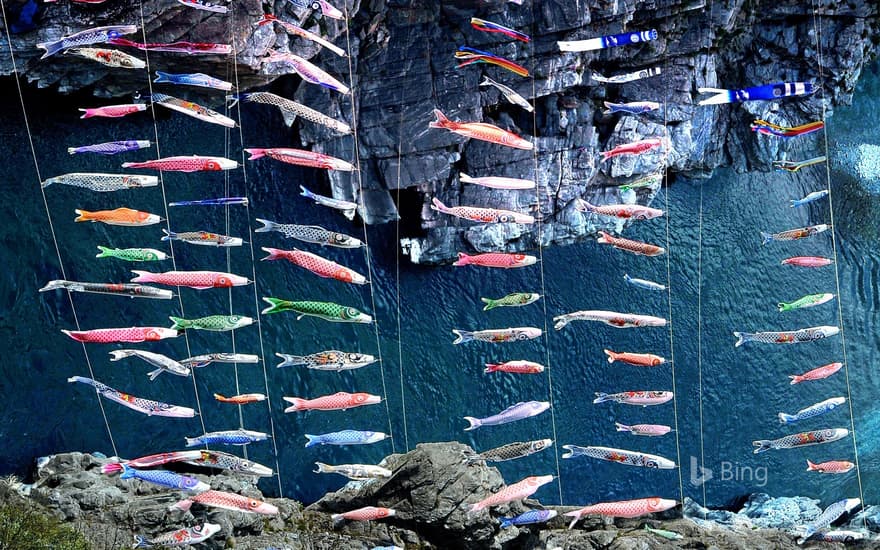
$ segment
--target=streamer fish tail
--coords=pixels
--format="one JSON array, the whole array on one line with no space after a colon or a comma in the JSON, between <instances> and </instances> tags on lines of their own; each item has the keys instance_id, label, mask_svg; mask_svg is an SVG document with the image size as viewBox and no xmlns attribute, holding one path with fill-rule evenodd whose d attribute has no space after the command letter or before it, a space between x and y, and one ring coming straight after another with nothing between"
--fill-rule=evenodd
<instances>
[{"instance_id":1,"label":"streamer fish tail","mask_svg":"<svg viewBox=\"0 0 880 550\"><path fill-rule=\"evenodd\" d=\"M468 431L476 429L482 426L482 421L476 417L465 416L464 419L469 422L469 426L465 428L465 431Z\"/></svg>"},{"instance_id":2,"label":"streamer fish tail","mask_svg":"<svg viewBox=\"0 0 880 550\"><path fill-rule=\"evenodd\" d=\"M753 335L748 333L738 332L734 332L733 335L738 338L737 342L735 343L735 347L739 347L745 343L754 340Z\"/></svg>"},{"instance_id":3,"label":"streamer fish tail","mask_svg":"<svg viewBox=\"0 0 880 550\"><path fill-rule=\"evenodd\" d=\"M301 192L301 196L312 199L312 200L316 200L317 196L316 194L307 189L303 186L300 186Z\"/></svg>"},{"instance_id":4,"label":"streamer fish tail","mask_svg":"<svg viewBox=\"0 0 880 550\"><path fill-rule=\"evenodd\" d=\"M142 270L131 270L137 276L130 281L136 283L143 282L154 282L154 273Z\"/></svg>"},{"instance_id":5,"label":"streamer fish tail","mask_svg":"<svg viewBox=\"0 0 880 550\"><path fill-rule=\"evenodd\" d=\"M268 220L257 218L256 217L256 221L264 225L260 227L255 229L254 232L268 232L277 230L279 225L275 222Z\"/></svg>"},{"instance_id":6,"label":"streamer fish tail","mask_svg":"<svg viewBox=\"0 0 880 550\"><path fill-rule=\"evenodd\" d=\"M263 309L261 313L264 314L274 313L286 310L284 308L287 302L287 301L282 299L267 297L262 298L266 303L270 304L270 307Z\"/></svg>"},{"instance_id":7,"label":"streamer fish tail","mask_svg":"<svg viewBox=\"0 0 880 550\"><path fill-rule=\"evenodd\" d=\"M253 160L261 158L266 156L266 148L246 148L245 151L251 155L247 160Z\"/></svg>"},{"instance_id":8,"label":"streamer fish tail","mask_svg":"<svg viewBox=\"0 0 880 550\"><path fill-rule=\"evenodd\" d=\"M180 330L184 330L192 326L192 321L187 320L183 318L172 316L169 317L173 324L172 329Z\"/></svg>"},{"instance_id":9,"label":"streamer fish tail","mask_svg":"<svg viewBox=\"0 0 880 550\"><path fill-rule=\"evenodd\" d=\"M284 360L276 366L277 368L281 368L290 366L303 365L309 364L308 363L304 356L287 354L277 353L275 355Z\"/></svg>"},{"instance_id":10,"label":"streamer fish tail","mask_svg":"<svg viewBox=\"0 0 880 550\"><path fill-rule=\"evenodd\" d=\"M293 397L282 397L286 402L291 403L291 406L285 408L284 411L286 413L299 411L307 409L307 400L301 398Z\"/></svg>"},{"instance_id":11,"label":"streamer fish tail","mask_svg":"<svg viewBox=\"0 0 880 550\"><path fill-rule=\"evenodd\" d=\"M596 396L593 402L594 404L597 403L601 403L613 399L613 396L610 395L604 392L595 392L595 396Z\"/></svg>"},{"instance_id":12,"label":"streamer fish tail","mask_svg":"<svg viewBox=\"0 0 880 550\"><path fill-rule=\"evenodd\" d=\"M437 211L448 214L452 214L452 210L439 200L438 198L434 197L432 201L431 209Z\"/></svg>"},{"instance_id":13,"label":"streamer fish tail","mask_svg":"<svg viewBox=\"0 0 880 550\"><path fill-rule=\"evenodd\" d=\"M443 112L437 109L434 109L433 112L436 120L429 122L429 128L438 128L443 129L448 128L454 125L444 114Z\"/></svg>"},{"instance_id":14,"label":"streamer fish tail","mask_svg":"<svg viewBox=\"0 0 880 550\"><path fill-rule=\"evenodd\" d=\"M269 255L261 259L261 261L270 261L275 260L282 259L286 258L285 251L279 249L267 247L261 247L261 250L269 254Z\"/></svg>"},{"instance_id":15,"label":"streamer fish tail","mask_svg":"<svg viewBox=\"0 0 880 550\"><path fill-rule=\"evenodd\" d=\"M66 281L62 280L51 280L38 291L43 292L52 290L63 289L67 288L66 284L65 286Z\"/></svg>"},{"instance_id":16,"label":"streamer fish tail","mask_svg":"<svg viewBox=\"0 0 880 550\"><path fill-rule=\"evenodd\" d=\"M174 81L170 74L165 72L160 71L156 71L157 78L152 81L155 83L173 83Z\"/></svg>"},{"instance_id":17,"label":"streamer fish tail","mask_svg":"<svg viewBox=\"0 0 880 550\"><path fill-rule=\"evenodd\" d=\"M120 472L124 469L120 463L114 462L115 463L106 464L102 466L101 471L104 474L111 474Z\"/></svg>"},{"instance_id":18,"label":"streamer fish tail","mask_svg":"<svg viewBox=\"0 0 880 550\"><path fill-rule=\"evenodd\" d=\"M57 53L65 49L65 37L55 41L40 43L36 44L37 48L45 50L44 54L42 55L40 59L44 59Z\"/></svg>"},{"instance_id":19,"label":"streamer fish tail","mask_svg":"<svg viewBox=\"0 0 880 550\"><path fill-rule=\"evenodd\" d=\"M171 505L170 509L176 509L184 511L189 511L194 501L188 499L184 499L172 505Z\"/></svg>"},{"instance_id":20,"label":"streamer fish tail","mask_svg":"<svg viewBox=\"0 0 880 550\"><path fill-rule=\"evenodd\" d=\"M458 259L452 264L455 266L464 266L470 264L470 257L466 254L459 252L458 255Z\"/></svg>"}]
</instances>

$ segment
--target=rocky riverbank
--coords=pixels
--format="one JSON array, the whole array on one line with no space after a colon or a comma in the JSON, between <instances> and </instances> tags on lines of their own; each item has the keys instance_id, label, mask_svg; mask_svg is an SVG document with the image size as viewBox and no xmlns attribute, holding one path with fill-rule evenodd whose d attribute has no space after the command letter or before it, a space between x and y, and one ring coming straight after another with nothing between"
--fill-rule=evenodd
<instances>
[{"instance_id":1,"label":"rocky riverbank","mask_svg":"<svg viewBox=\"0 0 880 550\"><path fill-rule=\"evenodd\" d=\"M568 0L525 1L521 6L506 2L415 2L411 0L336 1L349 16L347 23L331 19L283 0L262 5L254 0L234 4L232 14L222 15L147 0L96 5L52 4L38 17L36 30L12 35L18 70L38 86L57 86L61 92L91 87L100 95L125 95L145 87L144 73L105 68L84 60L59 55L41 62L34 44L97 25L116 23L141 24L141 8L146 36L152 42L183 40L234 44L234 66L242 91L293 73L288 65L264 61L270 50L290 51L311 59L333 75L352 81L353 94L346 97L288 75L277 83L277 91L356 126L359 173L329 172L328 177L334 197L364 202L359 214L370 224L403 219L403 248L415 263L438 263L452 260L458 252L521 251L582 240L600 229L620 231L624 225L574 209L577 196L596 204L651 201L659 185L621 194L618 183L668 168L667 176L703 177L722 164L741 170L769 170L773 160L811 158L822 147L821 135L786 141L751 134L748 124L759 117L781 125L796 125L830 116L835 105L848 103L863 67L880 43L880 7L873 1L791 0L664 0L572 2ZM780 81L813 81L818 91L811 96L770 102L697 107L698 87L740 88ZM435 107L454 120L489 122L523 135L536 145L537 154L471 140L427 127ZM476 225L429 209L433 196L450 205L490 206L532 213L541 223ZM643 44L584 53L561 53L555 42L655 28L660 38ZM204 72L222 77L232 74L228 57L153 53L150 67L173 72ZM355 136L335 136L318 126L297 121L299 143L279 144L305 147L354 161ZM306 40L290 38L282 29L256 25L264 10L325 36L352 53L350 58L339 57ZM491 51L527 67L535 78L524 78L482 63L459 69L453 55L460 44ZM670 140L666 152L600 162L598 152L638 139L663 136ZM535 178L539 192L494 190L460 182L459 175ZM526 46L470 28L470 16L486 18L532 35ZM659 110L639 117L605 114L602 102L648 101L661 102ZM477 85L486 74L536 103L535 116L505 101L496 89ZM594 72L607 76L651 68L659 68L662 75L621 85L602 85L590 77ZM0 75L12 72L12 60L5 49L0 52ZM199 101L219 103L202 93L177 91Z\"/></svg>"},{"instance_id":2,"label":"rocky riverbank","mask_svg":"<svg viewBox=\"0 0 880 550\"><path fill-rule=\"evenodd\" d=\"M187 512L167 508L185 495L136 480L127 480L101 474L100 467L110 459L83 453L58 454L40 460L32 484L10 481L0 484L0 495L5 505L17 504L35 507L82 532L94 549L126 547L136 534L151 536L207 521L221 526L220 531L201 547L215 549L317 548L364 549L392 545L407 548L492 549L608 548L626 550L653 548L798 548L793 534L798 526L812 521L821 511L817 501L800 497L773 498L760 494L751 496L739 512L703 509L687 498L684 504L662 514L640 519L607 521L590 517L569 531L564 513L576 507L552 507L560 514L545 525L500 529L497 517L514 515L542 506L538 500L518 501L475 514L467 514L469 506L501 488L504 483L497 469L479 464L466 465L461 457L472 450L458 442L420 444L410 453L388 456L383 465L393 472L389 479L351 482L308 507L289 499L267 498L280 512L274 517L195 506ZM214 489L242 494L255 499L264 499L252 478L227 474L209 476L202 471L194 475ZM375 522L332 522L330 515L369 505L390 507L398 511L395 517ZM846 529L856 529L868 537L880 530L880 507L871 506L849 519ZM645 525L678 533L682 538L674 541L644 530ZM880 548L880 542L860 541L860 548ZM812 547L822 547L828 543L816 542Z\"/></svg>"}]
</instances>

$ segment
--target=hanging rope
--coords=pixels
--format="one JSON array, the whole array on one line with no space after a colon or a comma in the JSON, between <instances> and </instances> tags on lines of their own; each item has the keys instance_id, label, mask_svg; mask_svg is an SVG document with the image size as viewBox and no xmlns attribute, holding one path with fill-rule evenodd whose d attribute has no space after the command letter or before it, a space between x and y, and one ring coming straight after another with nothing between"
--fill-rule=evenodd
<instances>
[{"instance_id":1,"label":"hanging rope","mask_svg":"<svg viewBox=\"0 0 880 550\"><path fill-rule=\"evenodd\" d=\"M283 486L280 466L277 440L272 412L271 396L266 365L266 357L261 316L261 311L257 287L258 283L255 266L254 235L251 225L250 203L248 202L245 207L248 231L248 241L252 271L251 275L256 322L258 326L258 331L260 355L267 408L275 466L275 476L278 484L279 498L283 498ZM233 73L235 91L240 91L239 75L238 70L236 36L234 32L235 24L235 10L231 10L231 16L230 23L232 39ZM248 190L248 182L244 147L243 126L243 118L241 114L241 101L236 104L241 150L241 162L244 187ZM235 364L236 370L236 385L238 388L237 364Z\"/></svg>"},{"instance_id":2,"label":"hanging rope","mask_svg":"<svg viewBox=\"0 0 880 550\"><path fill-rule=\"evenodd\" d=\"M231 153L232 130L224 125L224 158L230 158ZM225 225L225 235L231 235L231 205L226 204L224 208ZM237 68L236 52L233 46L232 64L227 57L225 81L229 81L232 75L231 64ZM233 363L233 370L236 396L241 394L241 390L238 363ZM234 43L235 34L234 19L235 8L229 12L229 27L230 43ZM231 197L230 171L226 170L224 174L224 198ZM239 428L244 429L243 410L244 404L236 404L239 422ZM225 252L226 260L226 272L231 273L231 249L227 248ZM232 286L228 292L229 315L234 315ZM232 353L237 354L235 330L231 330L230 335ZM225 114L228 118L231 114L231 109L228 102L224 102ZM244 458L248 460L248 445L243 445L242 450ZM238 126L241 127L241 119L239 115ZM244 162L241 166L244 172ZM247 218L248 225L251 219Z\"/></svg>"},{"instance_id":3,"label":"hanging rope","mask_svg":"<svg viewBox=\"0 0 880 550\"><path fill-rule=\"evenodd\" d=\"M701 480L700 485L702 492L702 502L703 510L707 510L707 496L706 481L702 477L705 470L704 424L703 409L703 390L702 385L703 379L702 326L702 259L703 255L702 240L704 205L703 201L704 185L701 181L699 193L698 233L697 295L697 348L698 382L699 432L700 456L700 469L698 478L691 472L691 479ZM713 39L712 27L713 13L713 0L709 3L706 43L706 59L708 60Z\"/></svg>"},{"instance_id":4,"label":"hanging rope","mask_svg":"<svg viewBox=\"0 0 880 550\"><path fill-rule=\"evenodd\" d=\"M351 100L351 126L353 134L353 144L358 187L358 199L362 213L366 216L366 207L364 199L358 133L358 112L356 101L359 84L355 82L352 61L352 55L349 26L350 15L346 6L345 11L345 29L347 57ZM386 379L381 349L381 343L379 333L379 316L376 307L375 292L373 286L375 282L373 274L366 219L363 224L365 261L367 269L371 301L374 318L374 327L383 396L388 423L389 436L392 446L392 451L396 454L396 446L394 438L386 385Z\"/></svg>"},{"instance_id":5,"label":"hanging rope","mask_svg":"<svg viewBox=\"0 0 880 550\"><path fill-rule=\"evenodd\" d=\"M404 115L404 109L400 100L400 114L398 126L397 165L396 177L397 185L396 193L398 213L396 223L395 252L396 309L399 384L401 399L403 427L405 448L408 453L410 449L407 422L402 344L401 307L400 262L401 251L397 248L400 244L400 229L401 181L402 147L402 134ZM412 24L411 14L412 10L412 1L407 9L410 13L409 23ZM403 96L403 88L401 88L401 100Z\"/></svg>"},{"instance_id":6,"label":"hanging rope","mask_svg":"<svg viewBox=\"0 0 880 550\"><path fill-rule=\"evenodd\" d=\"M664 179L667 183L667 190L664 194L666 221L665 229L666 243L667 298L668 304L668 326L670 358L670 365L673 399L674 426L678 476L680 496L679 502L683 504L684 499L683 480L683 469L681 459L678 405L679 395L677 391L676 378L676 362L674 358L674 339L672 289L673 283L671 275L671 259L672 255L670 230L671 222L671 212L669 206L668 180L669 176L669 155L671 147L671 140L669 134L667 112L668 114L668 102L671 91L668 85L671 81L669 77L669 57L666 55L664 71L666 75L665 82L663 103L664 109L664 146L665 150L664 171Z\"/></svg>"},{"instance_id":7,"label":"hanging rope","mask_svg":"<svg viewBox=\"0 0 880 550\"><path fill-rule=\"evenodd\" d=\"M397 195L398 215L396 223L395 258L396 302L397 337L399 376L399 383L401 398L402 413L405 448L408 453L410 449L408 434L405 394L402 346L400 274L400 251L396 249L400 242L400 215L399 211L400 205L401 162L402 152L402 132L403 110L401 107L398 146L397 183Z\"/></svg>"},{"instance_id":8,"label":"hanging rope","mask_svg":"<svg viewBox=\"0 0 880 550\"><path fill-rule=\"evenodd\" d=\"M396 307L397 337L399 380L405 448L408 452L410 448L408 436L408 431L404 376L404 365L402 349L401 304L400 267L401 251L397 248L400 244L400 221L402 155L402 134L405 109L402 104L403 94L403 88L401 88L400 113L398 125L397 170L396 176L397 186L396 192L398 213L396 221L395 254ZM408 13L407 20L411 26L413 22L413 0L410 1L407 9Z\"/></svg>"},{"instance_id":9,"label":"hanging rope","mask_svg":"<svg viewBox=\"0 0 880 550\"><path fill-rule=\"evenodd\" d=\"M698 389L700 444L700 464L699 477L692 478L701 480L703 510L707 509L707 501L706 480L701 479L705 470L705 459L703 425L703 394L702 383L703 379L702 350L702 254L703 204L703 183L701 183L699 194L698 243L697 295L697 352L698 374Z\"/></svg>"},{"instance_id":10,"label":"hanging rope","mask_svg":"<svg viewBox=\"0 0 880 550\"><path fill-rule=\"evenodd\" d=\"M207 432L196 380L196 369L190 369L194 395L197 406L199 420L203 433ZM158 179L162 195L162 199L165 215L166 229L170 234L171 228L170 215L164 182L164 173L159 170ZM150 110L152 115L156 152L156 159L161 159L158 125L154 105ZM145 49L145 67L147 83L151 100L153 92L149 51ZM140 12L141 30L143 42L147 44L143 0L138 0ZM169 240L168 242L173 271L177 271L177 266L173 240ZM182 318L186 318L182 296L179 287L176 293ZM192 353L188 333L183 331L187 355L191 357ZM205 449L209 448L206 442Z\"/></svg>"},{"instance_id":11,"label":"hanging rope","mask_svg":"<svg viewBox=\"0 0 880 550\"><path fill-rule=\"evenodd\" d=\"M43 180L36 153L26 108L10 32L9 25L4 23L14 77L18 93L29 146L32 156L38 185L40 189L44 207L60 270L63 279L67 280L66 272L62 258L51 214L44 189L41 184ZM102 416L114 455L119 456L103 403L97 388L95 394ZM70 291L67 292L68 297L77 331L81 329L74 301ZM95 375L85 343L81 343L90 378L95 379ZM0 9L2 13L4 22L8 22L6 11L5 0L0 0Z\"/></svg>"},{"instance_id":12,"label":"hanging rope","mask_svg":"<svg viewBox=\"0 0 880 550\"><path fill-rule=\"evenodd\" d=\"M545 279L543 247L543 216L541 210L541 203L539 177L537 116L536 118L537 102L537 95L535 75L537 65L536 50L533 42L531 42L531 56L532 117L534 146L532 150L535 184L535 198L538 208L535 218L537 226L537 236L539 257L538 262L540 273L543 321L543 333L548 390L553 438L554 444L558 446L557 428L552 375L549 330ZM563 505L563 486L558 451L554 453L558 484L559 506ZM531 13L531 35L535 37L535 14L534 1L530 5ZM548 200L551 212L554 205Z\"/></svg>"},{"instance_id":13,"label":"hanging rope","mask_svg":"<svg viewBox=\"0 0 880 550\"><path fill-rule=\"evenodd\" d=\"M837 299L837 308L843 364L847 393L847 400L849 408L854 457L856 468L856 473L860 499L864 504L864 495L856 430L855 426L851 384L847 354L842 307L838 252L835 222L831 188L830 163L825 163L826 187L828 194L832 248L834 259L834 271ZM811 0L811 6L813 10L813 17L816 39L817 62L819 77L818 89L821 94L822 120L826 123L823 127L824 148L826 158L830 158L826 114L825 79L822 64L821 22L815 0ZM863 522L867 529L866 520L863 516Z\"/></svg>"}]
</instances>

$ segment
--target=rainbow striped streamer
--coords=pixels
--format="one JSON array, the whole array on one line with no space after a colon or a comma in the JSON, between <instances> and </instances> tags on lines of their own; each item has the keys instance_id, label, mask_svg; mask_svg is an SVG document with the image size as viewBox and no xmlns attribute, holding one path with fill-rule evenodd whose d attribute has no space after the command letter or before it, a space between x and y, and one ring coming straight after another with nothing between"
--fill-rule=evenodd
<instances>
[{"instance_id":1,"label":"rainbow striped streamer","mask_svg":"<svg viewBox=\"0 0 880 550\"><path fill-rule=\"evenodd\" d=\"M460 68L470 64L480 62L493 64L513 72L518 75L525 77L529 76L528 70L524 67L502 57L483 51L465 46L460 46L457 52L455 52L455 58L463 61L457 66Z\"/></svg>"},{"instance_id":2,"label":"rainbow striped streamer","mask_svg":"<svg viewBox=\"0 0 880 550\"><path fill-rule=\"evenodd\" d=\"M477 30L485 32L499 33L519 41L526 43L530 42L530 36L515 30L493 22L474 17L472 17L470 22L472 27Z\"/></svg>"},{"instance_id":3,"label":"rainbow striped streamer","mask_svg":"<svg viewBox=\"0 0 880 550\"><path fill-rule=\"evenodd\" d=\"M802 168L822 163L828 159L824 156L820 156L810 159L799 161L777 160L772 162L772 167L776 170L782 170L790 172L796 172Z\"/></svg>"},{"instance_id":4,"label":"rainbow striped streamer","mask_svg":"<svg viewBox=\"0 0 880 550\"><path fill-rule=\"evenodd\" d=\"M758 120L753 121L750 127L752 131L766 135L770 135L783 138L791 138L809 134L820 130L824 128L824 121L816 121L793 127L783 127L758 118Z\"/></svg>"}]
</instances>

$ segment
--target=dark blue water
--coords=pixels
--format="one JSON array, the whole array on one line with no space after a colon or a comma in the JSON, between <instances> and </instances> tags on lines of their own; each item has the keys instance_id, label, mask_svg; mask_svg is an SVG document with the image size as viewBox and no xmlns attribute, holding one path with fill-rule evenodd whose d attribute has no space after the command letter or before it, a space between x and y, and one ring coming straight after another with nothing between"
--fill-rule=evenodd
<instances>
[{"instance_id":1,"label":"dark blue water","mask_svg":"<svg viewBox=\"0 0 880 550\"><path fill-rule=\"evenodd\" d=\"M334 301L372 312L378 321L379 342L372 327L334 324L284 314L264 317L261 324L229 334L200 333L141 347L176 357L222 350L261 354L258 330L262 334L283 493L309 502L340 485L340 478L312 474L313 461L370 463L421 442L459 440L482 450L515 440L555 437L556 449L499 467L509 483L528 475L555 473L559 444L604 445L661 454L682 464L681 470L649 471L586 459L560 460L560 480L537 493L544 502L572 504L655 495L677 498L683 493L718 506L752 491L817 497L827 501L858 495L857 475L825 476L805 472L805 460L853 459L853 439L818 447L753 455L751 441L822 427L851 427L848 407L786 428L775 417L836 395L851 396L866 500L875 502L880 425L873 397L880 385L876 372L878 303L877 198L864 192L859 180L878 176L852 168L860 144L880 142L867 114L877 110L880 82L875 73L864 78L854 106L838 110L828 127L842 313L849 371L824 381L790 387L787 376L843 359L843 337L793 347L748 346L734 350L732 331L785 330L838 322L837 302L798 312L778 313L774 304L817 292L838 292L834 269L808 270L777 265L790 255L834 255L828 233L806 242L761 244L758 231L777 231L831 220L827 202L794 211L786 203L824 185L824 168L811 168L818 179L781 173L740 175L723 170L704 183L678 180L658 198L670 216L629 228L626 236L665 245L670 255L658 258L635 257L589 242L544 250L542 266L506 272L470 267L423 268L397 262L395 224L368 229L373 285L361 289L318 278L285 262L257 263L256 295ZM113 452L96 398L85 386L67 384L67 376L89 374L82 346L59 333L75 324L66 294L36 292L49 279L62 278L13 82L3 81L0 143L5 151L2 212L2 343L6 353L0 387L5 403L0 435L6 443L0 471L24 473L33 457L69 450ZM248 235L254 217L323 225L361 236L360 226L297 196L301 182L327 194L324 176L263 159L231 174L165 175L167 201L246 193L251 200L250 210L198 208L170 209L173 230L205 229L250 238L259 246L297 247L276 233ZM74 208L93 210L126 206L166 215L160 189L104 194L55 185L45 191L68 280L127 281L132 263L95 259L96 245L162 247L160 227L130 228L74 223ZM116 171L121 161L154 158L154 149L119 157L67 156L66 147L116 139L154 139L150 113L117 120L77 120L75 107L102 103L86 96L69 99L27 89L26 102L41 178L74 171ZM118 453L126 457L182 448L185 436L240 426L237 408L214 402L212 393L236 393L235 368L221 364L197 371L196 388L203 415L194 419L147 418L110 402L104 403ZM181 291L182 303L76 294L73 298L82 328L168 324L167 315L257 314L253 287ZM145 365L133 359L111 364L107 351L123 346L87 346L96 379L136 395L197 407L192 380L165 375L150 383ZM158 130L161 155L206 154L241 159L239 133L160 111ZM331 348L381 354L383 363L344 374L276 368L275 352L307 353ZM672 328L618 330L600 324L573 323L561 332L552 331L552 316L580 309L605 309L672 317ZM282 414L281 395L312 397L343 390L387 394L387 404L347 411ZM252 276L249 246L230 250L176 245L177 269L212 269ZM524 343L452 345L451 330L550 324L549 338ZM555 419L549 413L509 425L464 432L463 415L488 416L518 401L548 399L551 377ZM245 107L243 129L245 146L298 146L273 110ZM303 449L304 435L346 428L393 431L394 439L371 446ZM591 403L595 391L674 390L676 403L647 408ZM484 362L525 359L546 363L550 376L483 375ZM658 353L675 362L651 370L606 362L602 349ZM513 291L543 292L546 300L527 307L481 311L480 296L497 297ZM677 433L651 440L614 432L614 422L674 424ZM362 252L299 245L365 273L368 269ZM241 393L265 391L262 365L240 365L237 378ZM270 432L266 403L243 407L243 426ZM671 294L653 293L625 285L623 273L671 284ZM691 462L702 459L714 476L703 486L690 484ZM250 445L249 457L275 467L272 443ZM812 137L802 154L820 154L824 141ZM276 481L268 479L261 488L277 495Z\"/></svg>"}]
</instances>

